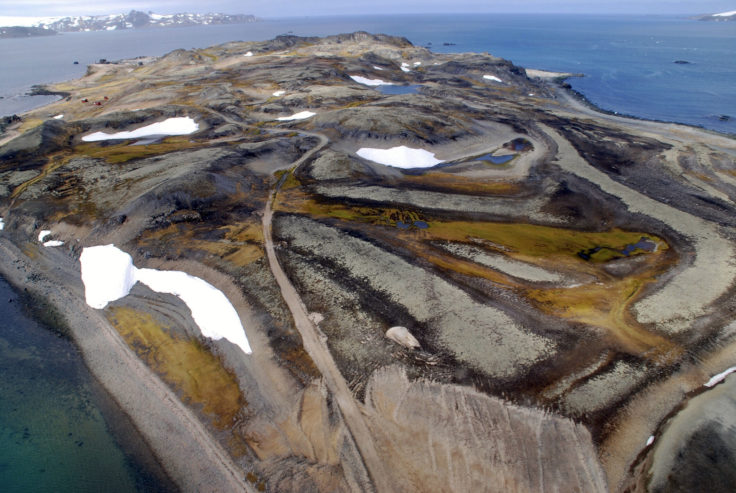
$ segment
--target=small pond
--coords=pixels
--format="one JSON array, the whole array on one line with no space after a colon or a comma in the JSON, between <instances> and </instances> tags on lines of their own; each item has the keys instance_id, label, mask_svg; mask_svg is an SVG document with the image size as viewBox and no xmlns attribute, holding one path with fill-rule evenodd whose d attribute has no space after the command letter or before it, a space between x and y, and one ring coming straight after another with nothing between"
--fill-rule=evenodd
<instances>
[{"instance_id":1,"label":"small pond","mask_svg":"<svg viewBox=\"0 0 736 493\"><path fill-rule=\"evenodd\" d=\"M381 85L376 87L376 89L383 94L388 95L394 95L415 94L419 92L421 85Z\"/></svg>"}]
</instances>

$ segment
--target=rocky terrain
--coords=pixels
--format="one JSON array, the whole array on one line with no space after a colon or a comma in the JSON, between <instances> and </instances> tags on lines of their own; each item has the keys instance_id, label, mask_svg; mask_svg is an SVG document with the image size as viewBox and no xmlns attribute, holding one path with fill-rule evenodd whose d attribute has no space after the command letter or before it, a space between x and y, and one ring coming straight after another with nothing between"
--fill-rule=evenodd
<instances>
[{"instance_id":1,"label":"rocky terrain","mask_svg":"<svg viewBox=\"0 0 736 493\"><path fill-rule=\"evenodd\" d=\"M44 296L61 309L92 370L150 441L174 481L187 491L692 491L693 484L727 492L735 457L726 385L703 387L710 377L735 365L736 140L699 129L601 114L574 99L548 74L529 71L487 54L436 54L400 38L356 33L322 38L281 37L90 66L85 77L48 88L70 96L12 121L0 139L0 273L12 282ZM209 282L228 297L242 322L252 355L227 340L206 338L181 299L139 285L100 311L86 305L78 258L85 247L110 244L128 252L138 268L182 271ZM90 136L134 131L173 121L196 122L196 131L94 139ZM384 164L361 157L366 149L393 150ZM717 460L703 464L708 443L718 442ZM419 151L430 153L437 164L419 168ZM153 397L137 400L142 388Z\"/></svg>"}]
</instances>

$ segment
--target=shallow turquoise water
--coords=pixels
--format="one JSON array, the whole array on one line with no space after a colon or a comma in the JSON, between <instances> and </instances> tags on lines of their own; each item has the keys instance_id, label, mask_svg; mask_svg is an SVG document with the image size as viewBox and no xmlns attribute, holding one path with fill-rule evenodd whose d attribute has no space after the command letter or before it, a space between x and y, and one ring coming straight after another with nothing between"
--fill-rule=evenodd
<instances>
[{"instance_id":1,"label":"shallow turquoise water","mask_svg":"<svg viewBox=\"0 0 736 493\"><path fill-rule=\"evenodd\" d=\"M23 312L18 295L0 278L0 492L32 492L115 492L160 491L171 487L158 482L134 457L124 452L113 437L100 407L101 392L82 362L80 354L73 344L32 320Z\"/></svg>"}]
</instances>

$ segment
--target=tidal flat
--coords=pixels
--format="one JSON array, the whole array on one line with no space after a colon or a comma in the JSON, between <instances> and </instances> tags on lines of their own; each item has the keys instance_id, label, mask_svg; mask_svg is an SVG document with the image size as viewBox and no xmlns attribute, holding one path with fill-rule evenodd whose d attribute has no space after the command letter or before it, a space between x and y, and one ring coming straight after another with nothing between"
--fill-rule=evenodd
<instances>
[{"instance_id":1,"label":"tidal flat","mask_svg":"<svg viewBox=\"0 0 736 493\"><path fill-rule=\"evenodd\" d=\"M674 417L696 393L722 392L731 379L704 391L709 378L735 366L736 140L715 132L600 113L573 97L559 82L488 54L438 54L400 38L359 32L322 38L281 36L269 41L228 43L207 48L91 66L84 77L52 86L70 97L25 114L0 137L0 272L14 284L34 288L63 315L90 369L131 419L176 484L185 491L655 491L687 485L678 471L691 471L702 482L734 465L729 425L704 405L685 408L710 423L689 430ZM107 245L123 253L131 272L177 273L206 283L224 298L243 328L218 332L202 325L202 302L193 315L184 284L158 289L131 274L113 294L97 292L82 274L83 253ZM701 468L704 440L719 440L719 463L713 468ZM113 275L113 266L98 262L95 277ZM398 326L410 345L386 334ZM375 87L416 87L386 94ZM105 309L87 301L104 295ZM211 303L212 320L224 312Z\"/></svg>"}]
</instances>

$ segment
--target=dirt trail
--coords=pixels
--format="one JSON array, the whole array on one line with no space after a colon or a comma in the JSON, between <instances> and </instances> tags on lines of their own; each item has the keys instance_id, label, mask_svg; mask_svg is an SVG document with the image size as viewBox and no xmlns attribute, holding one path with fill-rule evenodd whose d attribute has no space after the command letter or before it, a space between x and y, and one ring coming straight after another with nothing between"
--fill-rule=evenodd
<instances>
[{"instance_id":1,"label":"dirt trail","mask_svg":"<svg viewBox=\"0 0 736 493\"><path fill-rule=\"evenodd\" d=\"M272 203L279 189L276 189L267 202L262 219L265 247L271 270L280 288L283 297L292 314L296 326L302 337L304 347L322 374L329 390L334 396L346 423L360 452L364 464L373 482L373 488L379 492L389 492L393 490L388 473L375 447L373 437L365 421L364 417L349 388L333 359L326 344L326 338L308 317L308 311L296 290L289 280L282 268L275 253L272 236ZM320 139L320 144L310 150L293 163L295 169L328 144L328 140L324 135L301 131L301 134L313 136Z\"/></svg>"}]
</instances>

